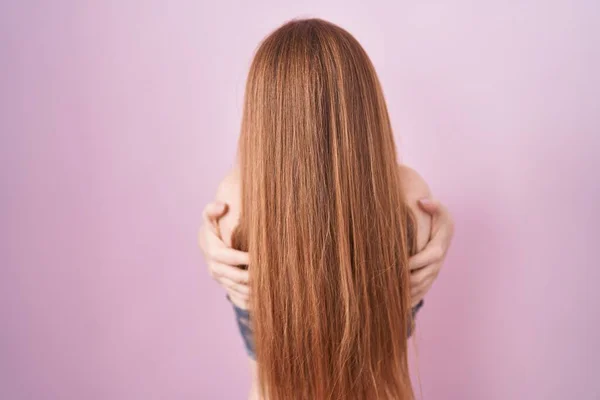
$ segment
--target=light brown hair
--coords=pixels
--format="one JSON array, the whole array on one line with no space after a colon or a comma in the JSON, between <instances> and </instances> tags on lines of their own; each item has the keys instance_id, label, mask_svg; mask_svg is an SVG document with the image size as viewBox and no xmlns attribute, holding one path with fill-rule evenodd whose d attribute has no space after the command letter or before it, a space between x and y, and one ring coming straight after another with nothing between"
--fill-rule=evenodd
<instances>
[{"instance_id":1,"label":"light brown hair","mask_svg":"<svg viewBox=\"0 0 600 400\"><path fill-rule=\"evenodd\" d=\"M340 27L320 19L304 19L286 23L266 38L257 51L248 76L239 149L242 193L241 219L233 238L234 246L249 251L251 296L250 309L256 349L259 390L262 396L274 400L307 399L413 399L407 357L407 331L412 323L410 310L408 257L414 249L414 224L401 189L394 140L384 97L373 65L356 39Z\"/></svg>"}]
</instances>

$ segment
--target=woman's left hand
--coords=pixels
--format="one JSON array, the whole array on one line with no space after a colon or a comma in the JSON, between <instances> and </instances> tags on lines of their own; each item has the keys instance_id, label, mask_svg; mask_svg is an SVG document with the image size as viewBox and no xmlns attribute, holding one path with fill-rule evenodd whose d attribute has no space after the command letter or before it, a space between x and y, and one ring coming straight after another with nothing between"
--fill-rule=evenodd
<instances>
[{"instance_id":1,"label":"woman's left hand","mask_svg":"<svg viewBox=\"0 0 600 400\"><path fill-rule=\"evenodd\" d=\"M436 279L440 271L451 243L454 232L454 222L446 207L438 201L429 199L421 199L419 202L420 207L432 216L432 226L431 237L425 248L415 255L410 258L409 265L411 272L411 297L413 306L420 302L429 290Z\"/></svg>"}]
</instances>

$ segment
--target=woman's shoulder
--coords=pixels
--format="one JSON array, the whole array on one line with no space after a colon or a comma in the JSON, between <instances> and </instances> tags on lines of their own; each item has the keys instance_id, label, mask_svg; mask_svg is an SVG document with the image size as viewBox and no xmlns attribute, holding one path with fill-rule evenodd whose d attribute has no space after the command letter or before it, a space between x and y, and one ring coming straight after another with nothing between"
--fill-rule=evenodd
<instances>
[{"instance_id":1,"label":"woman's shoulder","mask_svg":"<svg viewBox=\"0 0 600 400\"><path fill-rule=\"evenodd\" d=\"M405 165L399 164L400 180L404 194L406 203L414 214L417 227L417 244L418 250L423 249L429 240L431 232L431 216L420 208L419 204L419 200L423 198L427 198L431 197L431 192L429 187L425 180L413 169Z\"/></svg>"},{"instance_id":2,"label":"woman's shoulder","mask_svg":"<svg viewBox=\"0 0 600 400\"><path fill-rule=\"evenodd\" d=\"M411 197L419 199L421 198L430 196L431 192L428 185L424 179L413 169L403 164L399 164L398 167L399 168L401 184L404 192L407 197Z\"/></svg>"},{"instance_id":3,"label":"woman's shoulder","mask_svg":"<svg viewBox=\"0 0 600 400\"><path fill-rule=\"evenodd\" d=\"M220 230L221 237L227 245L231 245L231 236L235 228L238 224L241 211L241 190L239 173L236 169L232 169L221 181L217 189L216 200L227 205L227 213L219 219L218 225Z\"/></svg>"}]
</instances>

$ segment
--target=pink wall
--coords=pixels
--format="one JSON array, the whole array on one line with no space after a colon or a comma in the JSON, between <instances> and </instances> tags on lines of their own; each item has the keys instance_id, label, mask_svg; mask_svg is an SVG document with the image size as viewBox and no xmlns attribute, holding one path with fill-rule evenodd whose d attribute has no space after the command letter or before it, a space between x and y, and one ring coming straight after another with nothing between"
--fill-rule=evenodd
<instances>
[{"instance_id":1,"label":"pink wall","mask_svg":"<svg viewBox=\"0 0 600 400\"><path fill-rule=\"evenodd\" d=\"M404 159L424 175L437 195L453 210L457 224L456 243L419 319L419 369L426 399L599 399L600 323L596 286L600 280L597 258L600 190L599 27L600 7L596 1L379 1L310 1L301 6L291 1L126 1L55 1L3 2L0 6L0 141L2 226L0 288L0 399L235 399L244 397L248 382L244 352L223 293L208 277L195 243L201 210L233 160L246 70L259 39L286 19L297 16L321 16L345 26L364 44L380 73Z\"/></svg>"}]
</instances>

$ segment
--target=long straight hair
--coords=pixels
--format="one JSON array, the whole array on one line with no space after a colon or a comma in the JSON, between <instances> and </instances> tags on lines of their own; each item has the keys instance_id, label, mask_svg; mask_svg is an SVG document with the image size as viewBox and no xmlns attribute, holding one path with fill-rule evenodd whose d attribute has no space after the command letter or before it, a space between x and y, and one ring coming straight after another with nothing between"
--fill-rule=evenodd
<instances>
[{"instance_id":1,"label":"long straight hair","mask_svg":"<svg viewBox=\"0 0 600 400\"><path fill-rule=\"evenodd\" d=\"M372 63L356 39L340 27L320 19L304 19L286 23L266 38L257 51L248 76L239 148L242 196L241 218L233 239L235 247L248 251L251 292L250 310L256 350L259 393L272 400L369 399L413 399L407 357L407 331L412 323L410 310L408 257L414 249L414 226L401 189L394 140L383 93Z\"/></svg>"}]
</instances>

